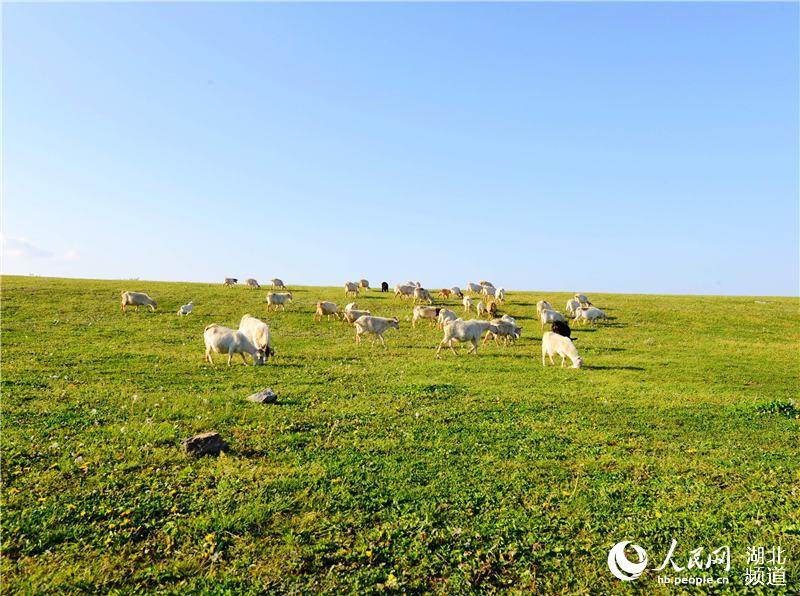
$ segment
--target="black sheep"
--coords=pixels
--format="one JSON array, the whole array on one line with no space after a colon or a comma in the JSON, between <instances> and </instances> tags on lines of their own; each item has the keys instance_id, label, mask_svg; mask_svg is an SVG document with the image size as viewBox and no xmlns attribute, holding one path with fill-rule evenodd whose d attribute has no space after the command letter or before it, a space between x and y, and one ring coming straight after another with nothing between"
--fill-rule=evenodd
<instances>
[{"instance_id":1,"label":"black sheep","mask_svg":"<svg viewBox=\"0 0 800 596\"><path fill-rule=\"evenodd\" d=\"M381 283L381 292L388 292L389 290L389 286L388 282L385 282L385 281Z\"/></svg>"}]
</instances>

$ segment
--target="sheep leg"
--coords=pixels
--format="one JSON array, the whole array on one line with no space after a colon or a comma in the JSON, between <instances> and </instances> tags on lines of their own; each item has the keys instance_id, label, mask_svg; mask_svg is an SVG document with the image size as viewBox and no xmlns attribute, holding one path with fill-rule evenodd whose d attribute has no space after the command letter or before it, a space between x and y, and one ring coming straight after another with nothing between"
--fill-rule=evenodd
<instances>
[{"instance_id":1,"label":"sheep leg","mask_svg":"<svg viewBox=\"0 0 800 596\"><path fill-rule=\"evenodd\" d=\"M553 353L548 353L551 365L554 365Z\"/></svg>"},{"instance_id":2,"label":"sheep leg","mask_svg":"<svg viewBox=\"0 0 800 596\"><path fill-rule=\"evenodd\" d=\"M388 350L388 348L385 342L383 335L378 335L378 337L380 340L385 350Z\"/></svg>"},{"instance_id":3,"label":"sheep leg","mask_svg":"<svg viewBox=\"0 0 800 596\"><path fill-rule=\"evenodd\" d=\"M205 354L206 358L211 365L214 366L214 364L213 360L211 356L211 350L209 349L207 349Z\"/></svg>"},{"instance_id":4,"label":"sheep leg","mask_svg":"<svg viewBox=\"0 0 800 596\"><path fill-rule=\"evenodd\" d=\"M247 361L244 354L240 352L241 357L246 367L247 365ZM253 364L255 367L255 357L253 357Z\"/></svg>"},{"instance_id":5,"label":"sheep leg","mask_svg":"<svg viewBox=\"0 0 800 596\"><path fill-rule=\"evenodd\" d=\"M542 365L546 367L546 351L544 348L542 351Z\"/></svg>"},{"instance_id":6,"label":"sheep leg","mask_svg":"<svg viewBox=\"0 0 800 596\"><path fill-rule=\"evenodd\" d=\"M562 357L561 363L561 367L565 367L566 366L565 361L566 359L564 355L560 356Z\"/></svg>"},{"instance_id":7,"label":"sheep leg","mask_svg":"<svg viewBox=\"0 0 800 596\"><path fill-rule=\"evenodd\" d=\"M227 366L230 367L231 365L233 353L230 350L228 353L228 357Z\"/></svg>"}]
</instances>

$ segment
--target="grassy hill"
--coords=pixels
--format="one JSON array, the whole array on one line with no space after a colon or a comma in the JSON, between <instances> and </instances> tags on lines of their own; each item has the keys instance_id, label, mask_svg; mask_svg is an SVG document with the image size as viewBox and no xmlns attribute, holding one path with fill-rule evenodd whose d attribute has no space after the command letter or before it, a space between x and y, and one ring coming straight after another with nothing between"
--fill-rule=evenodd
<instances>
[{"instance_id":1,"label":"grassy hill","mask_svg":"<svg viewBox=\"0 0 800 596\"><path fill-rule=\"evenodd\" d=\"M387 332L388 351L354 343L353 327L337 322L312 323L313 304L320 298L345 304L342 288L290 287L295 299L286 312L266 313L265 291L202 284L73 280L2 277L2 573L5 592L142 591L240 593L268 590L313 592L430 591L453 593L507 588L544 593L618 593L625 585L608 573L608 548L624 539L643 546L658 566L676 538L676 560L685 566L690 549L731 546L730 587L743 591L747 546L784 547L789 590L800 580L800 405L797 401L800 304L796 298L709 297L590 294L613 319L575 332L584 369L542 368L535 301L546 297L561 309L569 294L510 291L505 311L519 319L524 334L515 347L487 345L478 356L433 355L442 333L426 324L410 329L410 304L373 290L358 298L358 307L401 318L401 330ZM246 312L270 323L277 357L264 367L204 363L202 332L210 322L236 327ZM181 453L180 440L207 429L221 432L232 448L223 456L194 459ZM119 291L147 291L159 304L158 312L120 312ZM264 406L243 401L246 396L269 385L279 394L279 404ZM648 592L663 590L650 569L632 585ZM178 318L174 311L191 298L196 305L193 315Z\"/></svg>"}]
</instances>

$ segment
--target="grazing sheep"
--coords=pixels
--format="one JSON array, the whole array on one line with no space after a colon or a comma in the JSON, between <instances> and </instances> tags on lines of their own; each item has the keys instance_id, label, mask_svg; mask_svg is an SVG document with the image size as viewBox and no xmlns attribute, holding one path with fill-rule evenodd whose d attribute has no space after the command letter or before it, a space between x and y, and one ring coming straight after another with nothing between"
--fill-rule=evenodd
<instances>
[{"instance_id":1,"label":"grazing sheep","mask_svg":"<svg viewBox=\"0 0 800 596\"><path fill-rule=\"evenodd\" d=\"M484 297L488 298L490 297L494 298L496 295L496 290L497 289L492 286L484 285L482 288L481 293Z\"/></svg>"},{"instance_id":2,"label":"grazing sheep","mask_svg":"<svg viewBox=\"0 0 800 596\"><path fill-rule=\"evenodd\" d=\"M473 303L471 297L467 295L463 297L462 302L464 309L465 313L470 313L472 310Z\"/></svg>"},{"instance_id":3,"label":"grazing sheep","mask_svg":"<svg viewBox=\"0 0 800 596\"><path fill-rule=\"evenodd\" d=\"M413 284L397 284L394 289L394 296L403 298L404 297L413 297L417 286Z\"/></svg>"},{"instance_id":4,"label":"grazing sheep","mask_svg":"<svg viewBox=\"0 0 800 596\"><path fill-rule=\"evenodd\" d=\"M574 319L575 322L586 321L593 323L598 320L603 319L607 319L606 313L600 309L592 306L593 307L582 307L576 311Z\"/></svg>"},{"instance_id":5,"label":"grazing sheep","mask_svg":"<svg viewBox=\"0 0 800 596\"><path fill-rule=\"evenodd\" d=\"M371 315L371 312L367 310L358 310L356 307L356 303L353 302L346 305L344 310L343 317L343 321L349 323L353 323L362 316L367 315Z\"/></svg>"},{"instance_id":6,"label":"grazing sheep","mask_svg":"<svg viewBox=\"0 0 800 596\"><path fill-rule=\"evenodd\" d=\"M497 308L497 303L494 301L490 301L488 305L487 310L488 313L490 318L495 318L497 314L498 306Z\"/></svg>"},{"instance_id":7,"label":"grazing sheep","mask_svg":"<svg viewBox=\"0 0 800 596\"><path fill-rule=\"evenodd\" d=\"M260 287L259 283L255 279L251 278L248 278L245 282L246 285L254 289L259 289Z\"/></svg>"},{"instance_id":8,"label":"grazing sheep","mask_svg":"<svg viewBox=\"0 0 800 596\"><path fill-rule=\"evenodd\" d=\"M484 280L480 280L479 283L482 286L486 286L494 288L495 287L491 282Z\"/></svg>"},{"instance_id":9,"label":"grazing sheep","mask_svg":"<svg viewBox=\"0 0 800 596\"><path fill-rule=\"evenodd\" d=\"M591 302L589 300L584 294L577 293L573 296L579 302L581 306L593 306Z\"/></svg>"},{"instance_id":10,"label":"grazing sheep","mask_svg":"<svg viewBox=\"0 0 800 596\"><path fill-rule=\"evenodd\" d=\"M503 303L505 302L505 292L504 288L500 287L502 288L497 288L495 296L498 302Z\"/></svg>"},{"instance_id":11,"label":"grazing sheep","mask_svg":"<svg viewBox=\"0 0 800 596\"><path fill-rule=\"evenodd\" d=\"M137 311L139 306L148 306L152 311L156 311L157 305L155 301L145 293L138 292L122 291L120 295L121 297L121 310L125 313L127 306L134 306Z\"/></svg>"},{"instance_id":12,"label":"grazing sheep","mask_svg":"<svg viewBox=\"0 0 800 596\"><path fill-rule=\"evenodd\" d=\"M565 337L571 338L571 330L568 323L563 321L554 321L551 326L552 332Z\"/></svg>"},{"instance_id":13,"label":"grazing sheep","mask_svg":"<svg viewBox=\"0 0 800 596\"><path fill-rule=\"evenodd\" d=\"M543 366L546 366L546 357L549 357L551 364L554 364L553 357L554 353L560 355L562 359L561 365L563 368L567 357L572 361L572 368L579 368L583 365L583 360L579 355L572 341L568 338L552 332L544 332L542 339L542 360Z\"/></svg>"},{"instance_id":14,"label":"grazing sheep","mask_svg":"<svg viewBox=\"0 0 800 596\"><path fill-rule=\"evenodd\" d=\"M466 292L472 294L479 294L481 293L483 288L480 284L476 284L469 281L466 285Z\"/></svg>"},{"instance_id":15,"label":"grazing sheep","mask_svg":"<svg viewBox=\"0 0 800 596\"><path fill-rule=\"evenodd\" d=\"M498 333L500 329L489 321L457 319L444 324L444 336L436 351L436 357L439 358L442 347L446 344L450 347L454 354L458 354L453 346L453 342L469 342L473 344L468 353L473 353L477 355L478 343L481 336L486 332Z\"/></svg>"},{"instance_id":16,"label":"grazing sheep","mask_svg":"<svg viewBox=\"0 0 800 596\"><path fill-rule=\"evenodd\" d=\"M544 300L541 300L536 303L537 318L541 317L541 312L544 310L553 310L552 305L548 302Z\"/></svg>"},{"instance_id":17,"label":"grazing sheep","mask_svg":"<svg viewBox=\"0 0 800 596\"><path fill-rule=\"evenodd\" d=\"M179 316L183 316L187 315L191 313L193 309L193 301L190 301L189 303L182 306L180 308L177 312L178 317Z\"/></svg>"},{"instance_id":18,"label":"grazing sheep","mask_svg":"<svg viewBox=\"0 0 800 596\"><path fill-rule=\"evenodd\" d=\"M497 344L498 337L503 337L505 346L519 338L522 330L513 319L510 321L501 318L499 319L494 319L490 322L498 328L498 332L487 331L483 343L484 345L492 337Z\"/></svg>"},{"instance_id":19,"label":"grazing sheep","mask_svg":"<svg viewBox=\"0 0 800 596\"><path fill-rule=\"evenodd\" d=\"M483 301L479 301L476 308L478 317L481 317L485 315L487 311L487 308Z\"/></svg>"},{"instance_id":20,"label":"grazing sheep","mask_svg":"<svg viewBox=\"0 0 800 596\"><path fill-rule=\"evenodd\" d=\"M258 351L260 363L265 363L274 352L271 342L271 333L268 325L262 321L248 314L242 317L239 327L239 332L243 333Z\"/></svg>"},{"instance_id":21,"label":"grazing sheep","mask_svg":"<svg viewBox=\"0 0 800 596\"><path fill-rule=\"evenodd\" d=\"M453 295L459 298L463 298L463 294L460 288L456 286L455 286L450 289Z\"/></svg>"},{"instance_id":22,"label":"grazing sheep","mask_svg":"<svg viewBox=\"0 0 800 596\"><path fill-rule=\"evenodd\" d=\"M412 327L415 328L416 322L421 319L428 319L433 323L435 323L439 314L442 309L437 307L417 305L413 307L412 322Z\"/></svg>"},{"instance_id":23,"label":"grazing sheep","mask_svg":"<svg viewBox=\"0 0 800 596\"><path fill-rule=\"evenodd\" d=\"M371 345L374 345L375 340L379 339L386 350L387 348L383 335L388 329L392 328L399 329L399 322L397 318L388 318L366 315L358 318L355 322L356 334L355 338L357 344L361 344L361 335L366 332L373 334L374 337Z\"/></svg>"},{"instance_id":24,"label":"grazing sheep","mask_svg":"<svg viewBox=\"0 0 800 596\"><path fill-rule=\"evenodd\" d=\"M238 278L225 278L223 285L227 287L231 287L235 286L238 282Z\"/></svg>"},{"instance_id":25,"label":"grazing sheep","mask_svg":"<svg viewBox=\"0 0 800 596\"><path fill-rule=\"evenodd\" d=\"M388 292L389 290L389 286L388 282L384 281L381 284L381 292Z\"/></svg>"},{"instance_id":26,"label":"grazing sheep","mask_svg":"<svg viewBox=\"0 0 800 596\"><path fill-rule=\"evenodd\" d=\"M250 354L253 360L253 367L260 363L259 351L247 337L244 333L216 324L211 324L206 327L204 331L205 351L205 357L213 367L214 363L210 353L228 353L228 358L227 365L231 367L231 362L233 354L238 353L242 356L242 360L247 364L244 354Z\"/></svg>"},{"instance_id":27,"label":"grazing sheep","mask_svg":"<svg viewBox=\"0 0 800 596\"><path fill-rule=\"evenodd\" d=\"M358 284L354 282L349 282L349 281L344 284L345 295L348 296L352 295L353 296L358 296L359 290Z\"/></svg>"},{"instance_id":28,"label":"grazing sheep","mask_svg":"<svg viewBox=\"0 0 800 596\"><path fill-rule=\"evenodd\" d=\"M449 321L457 319L457 315L454 311L444 308L442 308L439 312L437 319L437 327L441 328Z\"/></svg>"},{"instance_id":29,"label":"grazing sheep","mask_svg":"<svg viewBox=\"0 0 800 596\"><path fill-rule=\"evenodd\" d=\"M313 316L313 320L317 321L321 321L323 316L326 316L330 321L330 317L333 316L338 319L342 316L338 309L337 305L335 303L326 301L317 301L315 313Z\"/></svg>"},{"instance_id":30,"label":"grazing sheep","mask_svg":"<svg viewBox=\"0 0 800 596\"><path fill-rule=\"evenodd\" d=\"M277 278L275 278L271 280L272 287L275 288L284 288L286 287L284 283L281 279Z\"/></svg>"},{"instance_id":31,"label":"grazing sheep","mask_svg":"<svg viewBox=\"0 0 800 596\"><path fill-rule=\"evenodd\" d=\"M541 327L543 330L544 325L558 321L566 322L566 318L560 313L554 310L542 310L540 315Z\"/></svg>"},{"instance_id":32,"label":"grazing sheep","mask_svg":"<svg viewBox=\"0 0 800 596\"><path fill-rule=\"evenodd\" d=\"M571 299L567 301L565 309L569 315L574 316L575 313L580 306L580 302L575 299Z\"/></svg>"},{"instance_id":33,"label":"grazing sheep","mask_svg":"<svg viewBox=\"0 0 800 596\"><path fill-rule=\"evenodd\" d=\"M437 297L442 298L446 298L444 299L450 298L450 297L452 293L451 289L443 288L438 291Z\"/></svg>"},{"instance_id":34,"label":"grazing sheep","mask_svg":"<svg viewBox=\"0 0 800 596\"><path fill-rule=\"evenodd\" d=\"M414 289L413 297L414 295L414 304L418 300L425 301L429 304L433 304L433 299L429 291L419 286Z\"/></svg>"},{"instance_id":35,"label":"grazing sheep","mask_svg":"<svg viewBox=\"0 0 800 596\"><path fill-rule=\"evenodd\" d=\"M359 288L367 290L371 289L370 288L369 281L365 279L362 279L358 282Z\"/></svg>"},{"instance_id":36,"label":"grazing sheep","mask_svg":"<svg viewBox=\"0 0 800 596\"><path fill-rule=\"evenodd\" d=\"M285 311L285 304L293 299L291 292L285 293L277 293L269 292L266 297L267 307L268 311L273 305L276 311L280 305Z\"/></svg>"}]
</instances>

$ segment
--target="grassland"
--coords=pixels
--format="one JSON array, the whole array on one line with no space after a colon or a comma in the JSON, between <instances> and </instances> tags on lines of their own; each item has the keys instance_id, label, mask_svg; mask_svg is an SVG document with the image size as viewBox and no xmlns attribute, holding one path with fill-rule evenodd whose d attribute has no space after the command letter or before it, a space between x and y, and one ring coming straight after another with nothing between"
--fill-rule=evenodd
<instances>
[{"instance_id":1,"label":"grassland","mask_svg":"<svg viewBox=\"0 0 800 596\"><path fill-rule=\"evenodd\" d=\"M401 318L401 330L387 332L388 351L354 343L352 327L336 322L312 323L313 304L320 298L345 303L341 288L290 287L296 299L285 312L265 313L265 291L197 284L3 277L2 284L2 573L4 593L130 592L208 593L429 591L453 593L499 590L547 593L667 592L651 571L627 585L609 574L605 561L611 545L625 538L643 546L658 565L674 539L683 566L691 548L731 545L730 592L748 593L744 580L747 546L784 547L789 594L800 587L800 472L798 404L800 317L797 298L697 297L590 294L614 319L576 332L585 369L542 368L535 300L547 297L561 306L568 294L511 292L504 311L520 319L524 335L515 347L487 346L478 357L433 356L442 333L424 324L410 329L410 305L375 291L357 299L360 307ZM278 355L265 367L203 363L202 328L211 321L235 327L247 311L270 322ZM193 459L179 451L180 440L207 429L221 432L232 448L220 457ZM121 289L147 291L160 303L158 312L119 312L118 296ZM243 401L245 396L268 385L279 394L279 405L263 406ZM197 304L193 315L179 319L174 311L191 298Z\"/></svg>"}]
</instances>

